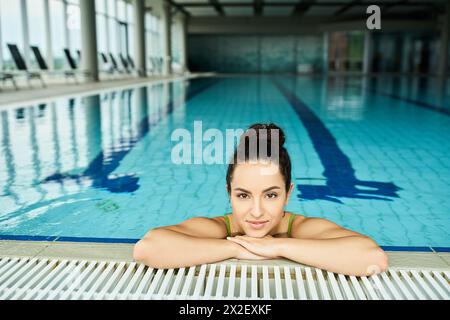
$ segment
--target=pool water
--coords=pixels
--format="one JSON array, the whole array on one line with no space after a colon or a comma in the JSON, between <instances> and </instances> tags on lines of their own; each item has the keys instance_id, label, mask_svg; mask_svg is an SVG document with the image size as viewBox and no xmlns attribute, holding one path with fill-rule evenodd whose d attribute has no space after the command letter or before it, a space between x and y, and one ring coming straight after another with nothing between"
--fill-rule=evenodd
<instances>
[{"instance_id":1,"label":"pool water","mask_svg":"<svg viewBox=\"0 0 450 320\"><path fill-rule=\"evenodd\" d=\"M226 129L244 129L255 122L274 122L283 128L287 137L286 145L293 163L293 180L296 186L287 209L311 217L326 218L345 227L367 235L383 246L403 246L450 247L450 91L447 84L439 86L436 80L416 78L379 78L300 76L235 76L172 81L94 95L62 98L44 103L19 107L0 107L0 236L24 236L97 238L118 239L138 239L153 227L175 224L194 216L214 217L230 212L225 186L226 164L173 164L170 153L176 142L170 141L174 129L184 128L193 131L194 121L202 121L203 132L214 127L225 133Z\"/></svg>"}]
</instances>

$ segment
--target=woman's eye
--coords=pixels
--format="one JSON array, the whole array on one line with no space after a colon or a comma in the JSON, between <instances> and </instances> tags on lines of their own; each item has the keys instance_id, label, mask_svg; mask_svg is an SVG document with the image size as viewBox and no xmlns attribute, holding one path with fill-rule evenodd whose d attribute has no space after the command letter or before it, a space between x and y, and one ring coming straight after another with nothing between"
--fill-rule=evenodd
<instances>
[{"instance_id":1,"label":"woman's eye","mask_svg":"<svg viewBox=\"0 0 450 320\"><path fill-rule=\"evenodd\" d=\"M277 195L276 193L271 193L267 194L267 197L270 199L274 199L278 196Z\"/></svg>"},{"instance_id":2,"label":"woman's eye","mask_svg":"<svg viewBox=\"0 0 450 320\"><path fill-rule=\"evenodd\" d=\"M247 199L248 197L248 195L243 193L239 194L238 193L237 197L243 199Z\"/></svg>"}]
</instances>

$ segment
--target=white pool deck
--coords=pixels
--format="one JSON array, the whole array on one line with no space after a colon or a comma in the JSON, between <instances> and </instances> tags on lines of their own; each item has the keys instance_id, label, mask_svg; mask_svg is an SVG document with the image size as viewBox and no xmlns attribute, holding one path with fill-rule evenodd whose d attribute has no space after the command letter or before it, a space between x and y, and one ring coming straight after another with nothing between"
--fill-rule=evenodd
<instances>
[{"instance_id":1,"label":"white pool deck","mask_svg":"<svg viewBox=\"0 0 450 320\"><path fill-rule=\"evenodd\" d=\"M4 256L17 257L35 257L58 258L93 260L116 261L120 261L133 262L133 244L117 244L95 243L51 242L17 241L0 241L0 257ZM446 270L450 271L450 253L422 252L387 251L389 259L389 266L399 268L424 268L434 270ZM287 263L293 263L286 260L271 260L263 262L276 265Z\"/></svg>"},{"instance_id":2,"label":"white pool deck","mask_svg":"<svg viewBox=\"0 0 450 320\"><path fill-rule=\"evenodd\" d=\"M184 74L174 74L169 76L153 75L144 78L134 77L106 79L98 82L84 83L76 84L72 82L62 82L48 83L47 87L43 88L36 83L32 89L25 86L21 86L20 90L15 90L11 88L3 88L0 92L0 110L5 108L18 107L28 104L44 103L61 97L96 94L113 90L118 90L148 85L163 82L215 75L212 73L188 73Z\"/></svg>"},{"instance_id":3,"label":"white pool deck","mask_svg":"<svg viewBox=\"0 0 450 320\"><path fill-rule=\"evenodd\" d=\"M158 300L176 299L189 300L211 300L215 299L236 300L382 300L450 300L450 254L431 252L398 252L388 251L390 266L386 272L368 277L345 276L286 260L248 261L233 259L205 265L174 269L154 269L132 261L133 244L76 243L60 242L0 241L0 300L46 299L51 300L101 300L105 299Z\"/></svg>"}]
</instances>

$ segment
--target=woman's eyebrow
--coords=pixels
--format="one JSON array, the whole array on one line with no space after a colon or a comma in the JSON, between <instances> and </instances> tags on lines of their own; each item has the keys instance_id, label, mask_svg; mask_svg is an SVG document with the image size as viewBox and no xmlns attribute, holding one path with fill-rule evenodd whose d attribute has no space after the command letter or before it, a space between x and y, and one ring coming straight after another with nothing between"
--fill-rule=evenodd
<instances>
[{"instance_id":1,"label":"woman's eyebrow","mask_svg":"<svg viewBox=\"0 0 450 320\"><path fill-rule=\"evenodd\" d=\"M276 189L281 189L281 188L277 186L273 186L268 188L264 190L262 191L265 192ZM233 190L237 191L241 191L246 193L250 193L251 195L251 192L242 188L236 188Z\"/></svg>"},{"instance_id":2,"label":"woman's eyebrow","mask_svg":"<svg viewBox=\"0 0 450 320\"><path fill-rule=\"evenodd\" d=\"M262 191L265 192L276 189L281 189L281 188L277 186L273 186L269 188L268 188Z\"/></svg>"}]
</instances>

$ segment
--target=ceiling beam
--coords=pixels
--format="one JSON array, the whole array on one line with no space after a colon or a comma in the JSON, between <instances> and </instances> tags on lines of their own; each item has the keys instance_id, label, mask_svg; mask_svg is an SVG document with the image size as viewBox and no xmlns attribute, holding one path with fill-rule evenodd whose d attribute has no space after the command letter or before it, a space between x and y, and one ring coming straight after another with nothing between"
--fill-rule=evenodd
<instances>
[{"instance_id":1,"label":"ceiling beam","mask_svg":"<svg viewBox=\"0 0 450 320\"><path fill-rule=\"evenodd\" d=\"M171 6L176 8L179 11L183 12L185 15L190 16L190 14L186 9L185 11L184 6L181 5L176 3L172 0L167 0L167 1Z\"/></svg>"},{"instance_id":2,"label":"ceiling beam","mask_svg":"<svg viewBox=\"0 0 450 320\"><path fill-rule=\"evenodd\" d=\"M214 7L218 14L218 15L223 16L225 15L225 13L222 6L219 2L218 0L209 0L209 4Z\"/></svg>"},{"instance_id":3,"label":"ceiling beam","mask_svg":"<svg viewBox=\"0 0 450 320\"><path fill-rule=\"evenodd\" d=\"M361 0L355 0L343 6L337 10L334 14L334 16L337 16L342 14L343 13L356 5L357 5L361 4ZM368 6L372 4L373 3L364 3L364 5Z\"/></svg>"},{"instance_id":4,"label":"ceiling beam","mask_svg":"<svg viewBox=\"0 0 450 320\"><path fill-rule=\"evenodd\" d=\"M302 0L304 1L299 1L294 8L293 13L293 15L297 16L301 16L305 14L310 8L312 5L316 5L316 0Z\"/></svg>"},{"instance_id":5,"label":"ceiling beam","mask_svg":"<svg viewBox=\"0 0 450 320\"><path fill-rule=\"evenodd\" d=\"M296 1L274 2L263 2L264 6L282 7L289 6L298 6L301 4L306 5L305 0L301 2ZM331 7L348 5L348 2L315 2L308 6L319 7ZM254 6L254 2L243 2L238 1L234 2L219 3L223 7L249 7ZM422 1L420 2L407 2L401 5L404 7L421 7L419 6L435 7L437 3ZM372 5L385 6L389 4L398 5L398 3L388 3L385 1L381 1L377 1L365 2L353 3L352 6L362 6L366 7ZM208 7L212 5L208 2L185 2L177 4L180 6L185 7Z\"/></svg>"},{"instance_id":6,"label":"ceiling beam","mask_svg":"<svg viewBox=\"0 0 450 320\"><path fill-rule=\"evenodd\" d=\"M381 11L382 13L386 13L389 10L394 7L404 7L413 8L413 7L418 5L418 3L417 2L411 3L410 0L401 0L401 1L386 4L386 5L382 6ZM433 12L439 14L443 8L439 5L443 4L441 3L431 1L423 5L427 5L427 8L432 9Z\"/></svg>"},{"instance_id":7,"label":"ceiling beam","mask_svg":"<svg viewBox=\"0 0 450 320\"><path fill-rule=\"evenodd\" d=\"M262 0L254 0L253 4L254 10L255 17L256 16L261 16L263 12L264 1Z\"/></svg>"},{"instance_id":8,"label":"ceiling beam","mask_svg":"<svg viewBox=\"0 0 450 320\"><path fill-rule=\"evenodd\" d=\"M381 12L385 13L386 12L393 7L400 5L408 4L409 0L401 0L403 1L388 4L384 5L381 9Z\"/></svg>"}]
</instances>

